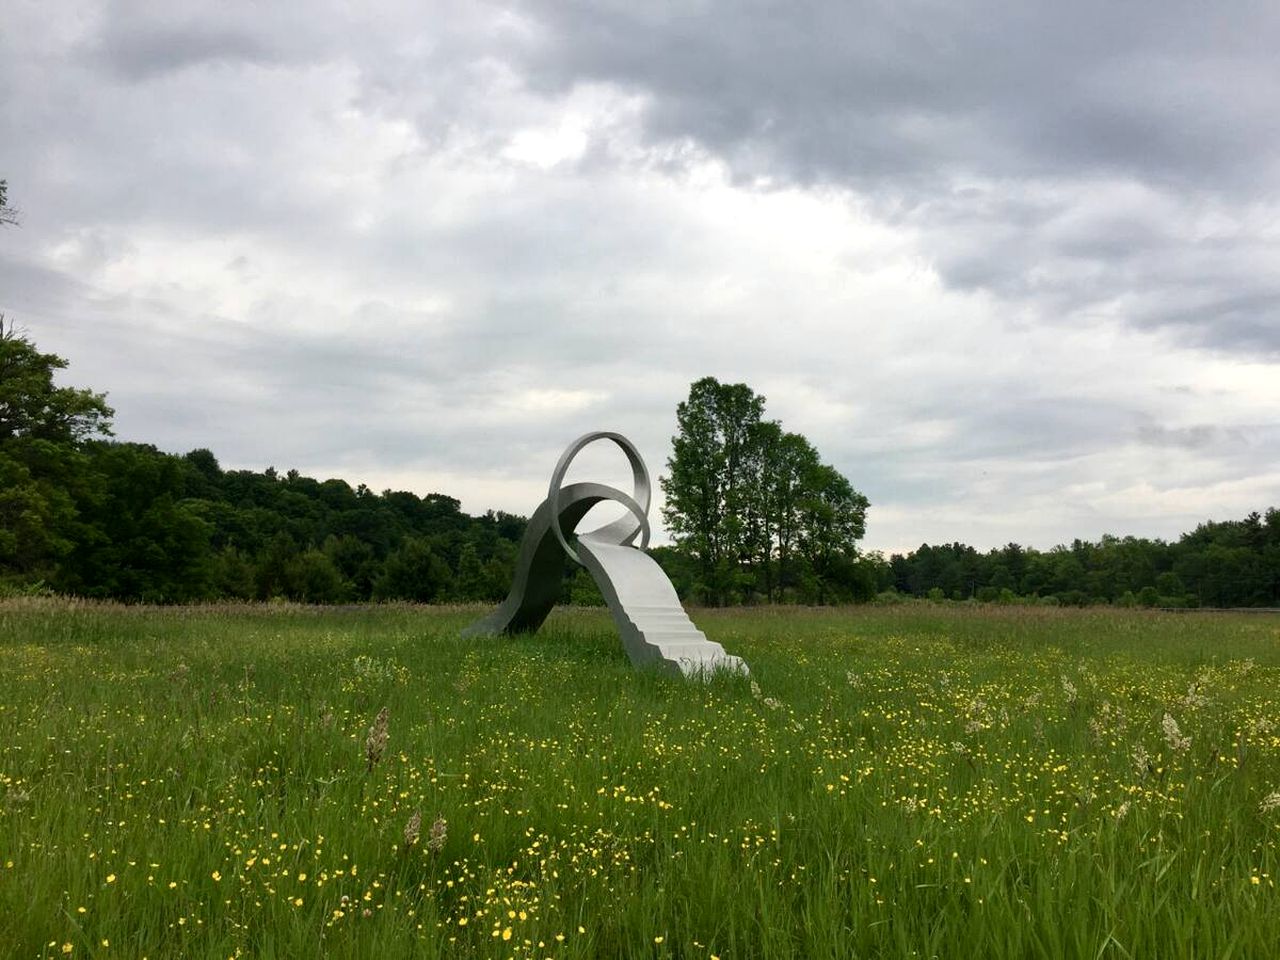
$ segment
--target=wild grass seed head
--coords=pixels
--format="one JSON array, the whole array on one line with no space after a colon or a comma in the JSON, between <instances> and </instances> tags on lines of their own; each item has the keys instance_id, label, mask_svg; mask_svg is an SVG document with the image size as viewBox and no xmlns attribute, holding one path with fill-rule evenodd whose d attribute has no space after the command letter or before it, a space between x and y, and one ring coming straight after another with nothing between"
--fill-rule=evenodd
<instances>
[{"instance_id":1,"label":"wild grass seed head","mask_svg":"<svg viewBox=\"0 0 1280 960\"><path fill-rule=\"evenodd\" d=\"M416 809L404 827L403 836L404 846L407 848L416 844L419 839L422 820L421 810Z\"/></svg>"},{"instance_id":2,"label":"wild grass seed head","mask_svg":"<svg viewBox=\"0 0 1280 960\"><path fill-rule=\"evenodd\" d=\"M444 847L447 840L447 822L443 816L438 816L430 827L426 844L426 849L433 854L439 853Z\"/></svg>"},{"instance_id":3,"label":"wild grass seed head","mask_svg":"<svg viewBox=\"0 0 1280 960\"><path fill-rule=\"evenodd\" d=\"M377 715L373 724L369 729L365 746L365 752L368 770L371 771L381 757L387 745L389 737L389 710L384 705Z\"/></svg>"}]
</instances>

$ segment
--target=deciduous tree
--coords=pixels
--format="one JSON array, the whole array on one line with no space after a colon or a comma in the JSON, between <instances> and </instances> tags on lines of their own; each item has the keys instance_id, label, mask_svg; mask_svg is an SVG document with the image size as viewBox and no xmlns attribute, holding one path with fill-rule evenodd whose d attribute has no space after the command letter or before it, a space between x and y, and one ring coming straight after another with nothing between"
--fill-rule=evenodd
<instances>
[{"instance_id":1,"label":"deciduous tree","mask_svg":"<svg viewBox=\"0 0 1280 960\"><path fill-rule=\"evenodd\" d=\"M68 365L60 356L40 352L22 332L0 314L0 578L22 581L54 578L59 561L68 554L83 532L78 530L77 500L85 496L86 462L82 449L85 439L110 432L111 411L102 394L54 385L54 374Z\"/></svg>"},{"instance_id":2,"label":"deciduous tree","mask_svg":"<svg viewBox=\"0 0 1280 960\"><path fill-rule=\"evenodd\" d=\"M765 400L744 384L724 384L708 376L691 385L689 397L677 407L678 430L662 484L667 499L663 515L679 549L696 560L700 574L700 593L714 604L755 593L771 600L791 583L793 560L803 536L811 573L821 577L835 575L837 554L852 562L865 526L866 500L833 468L823 465L811 444L801 435L782 431L780 423L763 420Z\"/></svg>"}]
</instances>

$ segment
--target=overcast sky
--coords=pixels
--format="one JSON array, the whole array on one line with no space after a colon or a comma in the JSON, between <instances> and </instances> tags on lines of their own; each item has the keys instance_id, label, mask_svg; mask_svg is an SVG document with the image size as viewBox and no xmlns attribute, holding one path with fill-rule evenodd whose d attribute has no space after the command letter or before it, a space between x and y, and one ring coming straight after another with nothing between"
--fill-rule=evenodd
<instances>
[{"instance_id":1,"label":"overcast sky","mask_svg":"<svg viewBox=\"0 0 1280 960\"><path fill-rule=\"evenodd\" d=\"M226 467L276 468L461 498L465 510L533 511L563 445L588 428L624 431L661 473L680 400L701 375L751 384L786 428L802 433L872 501L866 546L889 551L956 539L985 548L1013 540L1042 547L1106 533L1175 537L1204 519L1233 519L1280 502L1280 5L1264 2L757 2L299 3L7 0L0 28L0 170L23 224L0 231L0 310L70 363L67 380L109 392L118 436L177 452L208 446Z\"/></svg>"}]
</instances>

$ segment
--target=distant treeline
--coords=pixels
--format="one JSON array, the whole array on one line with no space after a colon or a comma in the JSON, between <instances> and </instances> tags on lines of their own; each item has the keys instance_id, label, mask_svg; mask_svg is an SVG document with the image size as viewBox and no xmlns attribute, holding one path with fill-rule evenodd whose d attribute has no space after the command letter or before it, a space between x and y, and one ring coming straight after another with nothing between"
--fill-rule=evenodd
<instances>
[{"instance_id":1,"label":"distant treeline","mask_svg":"<svg viewBox=\"0 0 1280 960\"><path fill-rule=\"evenodd\" d=\"M82 531L48 580L54 589L83 596L168 601L221 598L293 600L326 603L372 600L468 601L501 599L507 590L524 519L493 511L477 518L463 513L453 497L388 490L379 493L335 479L319 481L290 472L223 471L207 449L175 457L144 445L96 442L85 447L85 478L98 494L78 504Z\"/></svg>"},{"instance_id":2,"label":"distant treeline","mask_svg":"<svg viewBox=\"0 0 1280 960\"><path fill-rule=\"evenodd\" d=\"M292 472L224 471L208 449L176 456L147 445L109 441L111 410L102 394L54 385L54 376L67 362L39 350L0 315L0 592L52 591L88 597L163 602L229 598L342 602L384 598L428 601L497 599L505 594L525 520L500 513L469 517L451 497L353 488L342 480L317 481Z\"/></svg>"},{"instance_id":3,"label":"distant treeline","mask_svg":"<svg viewBox=\"0 0 1280 960\"><path fill-rule=\"evenodd\" d=\"M900 594L937 599L1013 602L1020 598L1035 598L1068 605L1107 604L1173 607L1233 607L1280 606L1280 510L1269 508L1264 515L1254 512L1242 520L1204 523L1175 542L1105 535L1099 542L1076 541L1044 552L1012 544L983 553L959 543L936 546L925 544L908 555L893 555L888 562L888 584Z\"/></svg>"},{"instance_id":4,"label":"distant treeline","mask_svg":"<svg viewBox=\"0 0 1280 960\"><path fill-rule=\"evenodd\" d=\"M496 511L472 517L450 496L353 487L339 479L317 481L296 472L224 470L208 449L175 456L144 444L113 442L105 395L54 385L54 376L67 362L36 347L0 317L0 594L48 590L86 597L161 602L232 598L336 603L372 600L498 601L508 590L525 519ZM667 516L678 544L652 550L685 600L723 604L848 602L909 597L966 601L1139 604L1153 606L1280 606L1280 510L1231 522L1204 524L1175 543L1110 537L1042 552L1013 545L983 553L965 545L923 546L906 556L858 552L868 502L800 437L763 418L764 400L745 387L703 379L678 411L679 434L669 463ZM564 601L601 602L592 580L580 569L565 579Z\"/></svg>"}]
</instances>

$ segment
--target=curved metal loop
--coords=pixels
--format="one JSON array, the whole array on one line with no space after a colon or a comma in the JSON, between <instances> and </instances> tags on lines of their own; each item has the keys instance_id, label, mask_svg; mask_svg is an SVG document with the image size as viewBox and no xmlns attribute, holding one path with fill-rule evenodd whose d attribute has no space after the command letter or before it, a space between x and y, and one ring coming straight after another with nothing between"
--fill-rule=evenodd
<instances>
[{"instance_id":1,"label":"curved metal loop","mask_svg":"<svg viewBox=\"0 0 1280 960\"><path fill-rule=\"evenodd\" d=\"M648 518L638 502L629 495L618 489L607 485L593 483L588 485L572 484L563 489L566 493L570 493L580 486L588 486L604 494L597 502L613 500L627 509L637 522L633 525L629 517L623 517L602 527L578 536L592 538L593 540L624 545L638 534L642 534L642 543L647 545L650 531ZM564 532L564 526L552 518L553 527L558 529L563 539L562 544L567 542L568 537ZM621 540L614 536L615 528L621 527L626 531L626 538ZM582 563L576 551L564 546L571 558L577 562Z\"/></svg>"},{"instance_id":2,"label":"curved metal loop","mask_svg":"<svg viewBox=\"0 0 1280 960\"><path fill-rule=\"evenodd\" d=\"M606 439L615 443L626 455L633 472L634 492L632 497L621 496L614 499L628 509L637 522L625 516L584 535L623 545L629 544L641 535L640 549L647 548L650 537L650 527L647 515L651 498L651 485L647 468L638 450L626 437L614 432L598 431L585 434L574 441L568 446L558 462L551 478L548 495L552 531L565 552L576 562L582 564L581 558L571 547L559 521L560 513L560 493L565 475L572 461L583 448L597 440Z\"/></svg>"}]
</instances>

